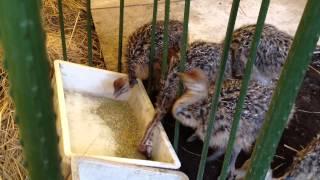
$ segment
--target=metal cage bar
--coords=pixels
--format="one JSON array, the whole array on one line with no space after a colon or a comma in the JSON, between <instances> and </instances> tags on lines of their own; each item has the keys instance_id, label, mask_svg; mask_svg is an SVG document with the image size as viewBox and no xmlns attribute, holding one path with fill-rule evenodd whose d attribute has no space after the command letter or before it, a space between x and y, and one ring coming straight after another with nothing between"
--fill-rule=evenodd
<instances>
[{"instance_id":1,"label":"metal cage bar","mask_svg":"<svg viewBox=\"0 0 320 180\"><path fill-rule=\"evenodd\" d=\"M180 72L184 72L185 71L186 57L187 59L186 54L188 46L188 26L189 22L190 6L190 1L192 0L185 0L184 16L183 25L183 32L181 48L180 52L181 56L181 59L179 65L179 70ZM177 153L178 151L179 137L180 129L180 125L179 121L175 121L174 139L174 143L173 144L176 151ZM180 81L179 91L179 95L181 95L183 90L183 86L181 82Z\"/></svg>"},{"instance_id":2,"label":"metal cage bar","mask_svg":"<svg viewBox=\"0 0 320 180\"><path fill-rule=\"evenodd\" d=\"M153 9L152 25L151 36L151 43L149 59L149 71L148 88L148 93L152 92L151 91L152 86L153 72L153 64L155 53L155 38L156 28L157 16L158 4L158 0L154 0Z\"/></svg>"},{"instance_id":3,"label":"metal cage bar","mask_svg":"<svg viewBox=\"0 0 320 180\"><path fill-rule=\"evenodd\" d=\"M225 41L224 44L223 53L221 59L221 64L219 68L219 71L218 78L215 85L216 88L214 98L212 99L211 108L208 125L207 132L204 140L204 144L202 150L198 173L197 176L197 180L202 180L205 168L205 164L206 162L209 145L210 136L211 136L214 124L215 118L215 114L217 110L219 100L219 96L221 91L222 83L224 78L224 74L226 65L226 62L228 58L228 54L230 47L232 35L234 28L238 10L239 6L240 0L234 0L232 4L232 7L230 13L226 35Z\"/></svg>"},{"instance_id":4,"label":"metal cage bar","mask_svg":"<svg viewBox=\"0 0 320 180\"><path fill-rule=\"evenodd\" d=\"M260 10L257 22L252 44L251 45L249 57L246 66L244 75L241 86L239 98L237 102L236 109L233 121L226 152L220 177L219 179L222 180L226 179L228 171L227 172L228 168L233 150L237 131L239 125L241 114L243 110L244 101L246 96L250 79L253 66L255 60L257 55L257 50L263 29L270 2L270 0L263 0L261 4Z\"/></svg>"},{"instance_id":5,"label":"metal cage bar","mask_svg":"<svg viewBox=\"0 0 320 180\"><path fill-rule=\"evenodd\" d=\"M65 36L64 23L63 9L62 0L58 0L58 4L59 18L60 29L61 37L62 48L63 54L63 59L66 61L68 61L67 55L66 44Z\"/></svg>"},{"instance_id":6,"label":"metal cage bar","mask_svg":"<svg viewBox=\"0 0 320 180\"><path fill-rule=\"evenodd\" d=\"M165 9L164 26L164 34L163 51L163 59L161 65L161 70L162 78L165 79L167 75L168 61L168 54L169 34L168 29L169 31L169 26L170 8L170 0L165 0Z\"/></svg>"},{"instance_id":7,"label":"metal cage bar","mask_svg":"<svg viewBox=\"0 0 320 180\"><path fill-rule=\"evenodd\" d=\"M250 163L250 167L245 179L254 180L264 179L269 166L271 162L282 133L287 123L289 115L294 103L309 64L320 34L320 25L319 21L320 13L320 4L319 0L309 0L306 5L302 18L300 22L286 61L281 74L278 85L276 88L264 123L263 128L258 137L257 142L252 155L252 162ZM286 79L290 76L290 80Z\"/></svg>"},{"instance_id":8,"label":"metal cage bar","mask_svg":"<svg viewBox=\"0 0 320 180\"><path fill-rule=\"evenodd\" d=\"M87 14L87 29L88 45L88 63L91 67L93 64L93 59L92 42L92 33L91 29L92 25L92 21L91 6L91 0L87 0L86 6Z\"/></svg>"},{"instance_id":9,"label":"metal cage bar","mask_svg":"<svg viewBox=\"0 0 320 180\"><path fill-rule=\"evenodd\" d=\"M123 25L124 21L123 23L124 15L124 0L120 0L120 10L119 15L120 13L119 18L119 29L118 46L118 72L122 72L122 54L123 38Z\"/></svg>"},{"instance_id":10,"label":"metal cage bar","mask_svg":"<svg viewBox=\"0 0 320 180\"><path fill-rule=\"evenodd\" d=\"M50 70L48 57L46 51L45 38L45 34L42 27L40 13L40 2L32 0L11 0L9 1L0 1L0 20L1 24L0 29L2 35L2 40L5 53L5 67L8 73L10 84L10 94L14 101L16 109L16 115L15 120L19 128L23 150L29 177L34 180L41 180L45 179L54 180L62 179L60 168L60 157L58 151L58 140L55 122L56 117L53 108L53 93L50 82L49 70Z\"/></svg>"},{"instance_id":11,"label":"metal cage bar","mask_svg":"<svg viewBox=\"0 0 320 180\"><path fill-rule=\"evenodd\" d=\"M174 135L174 139L173 146L176 152L177 153L178 153L179 145L180 129L180 125L179 121L176 120L175 122Z\"/></svg>"}]
</instances>

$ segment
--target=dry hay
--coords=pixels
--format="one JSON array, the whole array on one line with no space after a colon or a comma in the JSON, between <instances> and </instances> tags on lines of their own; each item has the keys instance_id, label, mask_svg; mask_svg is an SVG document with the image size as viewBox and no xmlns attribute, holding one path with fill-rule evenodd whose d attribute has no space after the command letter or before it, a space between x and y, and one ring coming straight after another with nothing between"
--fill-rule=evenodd
<instances>
[{"instance_id":1,"label":"dry hay","mask_svg":"<svg viewBox=\"0 0 320 180\"><path fill-rule=\"evenodd\" d=\"M2 67L1 66L0 71L1 80L0 81L1 85L0 94L0 149L0 173L3 179L24 179L25 175L25 171L22 162L22 155L21 157L22 150L19 144L19 135L18 130L14 122L14 109L13 104L9 96L8 89L8 83L7 76Z\"/></svg>"},{"instance_id":2,"label":"dry hay","mask_svg":"<svg viewBox=\"0 0 320 180\"><path fill-rule=\"evenodd\" d=\"M85 5L82 1L72 0L64 0L63 3L64 20L65 28L66 39L68 60L72 62L87 64L87 18L86 20L87 15ZM42 10L44 24L47 35L47 47L49 56L51 60L58 59L62 59L62 48L60 36L59 19L57 5L57 1L53 0L44 0L43 3L43 12ZM101 68L105 68L105 65L102 56L98 39L97 35L94 30L92 34L93 44L93 62L94 66Z\"/></svg>"},{"instance_id":3,"label":"dry hay","mask_svg":"<svg viewBox=\"0 0 320 180\"><path fill-rule=\"evenodd\" d=\"M0 90L0 176L3 180L10 179L16 180L21 179L26 179L26 172L23 166L22 148L19 144L19 134L18 129L14 122L14 106L9 96L8 92L9 86L6 72L4 71L3 67L0 67L0 81L1 85ZM66 38L68 58L69 61L78 63L87 64L87 38L86 25L87 27L86 14L84 0L81 1L77 0L63 0L63 6ZM47 48L50 61L57 59L62 59L62 48L60 36L59 21L57 4L57 0L44 0L42 6L42 14L44 26L47 34ZM95 67L101 68L105 68L105 66L101 52L97 36L94 30L92 31L93 45L93 63ZM3 53L0 46L0 59L2 59Z\"/></svg>"}]
</instances>

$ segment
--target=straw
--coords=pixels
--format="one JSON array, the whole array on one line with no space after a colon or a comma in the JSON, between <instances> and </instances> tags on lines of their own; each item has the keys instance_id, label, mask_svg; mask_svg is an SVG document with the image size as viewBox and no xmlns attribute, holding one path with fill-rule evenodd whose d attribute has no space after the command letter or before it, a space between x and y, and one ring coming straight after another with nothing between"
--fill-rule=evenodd
<instances>
[{"instance_id":1,"label":"straw","mask_svg":"<svg viewBox=\"0 0 320 180\"><path fill-rule=\"evenodd\" d=\"M14 119L15 114L14 106L9 95L9 86L6 72L2 66L0 66L0 85L1 83L0 92L0 174L2 179L11 179L13 180L26 179L26 172L23 163L22 149L19 143L19 133L18 128L15 124ZM67 51L69 60L76 63L87 64L86 12L86 10L84 1L74 0L64 0L63 2L66 38L68 41ZM45 0L42 5L43 9L42 10L43 23L47 34L46 41L47 48L50 61L57 59L62 59L62 49L59 28L57 0ZM96 32L92 28L93 52L93 65L96 67L105 69L106 67L104 62ZM4 54L0 44L0 59L2 60Z\"/></svg>"}]
</instances>

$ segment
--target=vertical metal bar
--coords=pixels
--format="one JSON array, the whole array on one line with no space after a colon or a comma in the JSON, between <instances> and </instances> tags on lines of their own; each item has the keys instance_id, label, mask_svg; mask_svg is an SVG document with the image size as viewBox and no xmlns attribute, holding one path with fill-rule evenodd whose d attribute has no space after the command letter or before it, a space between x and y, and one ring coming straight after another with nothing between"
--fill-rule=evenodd
<instances>
[{"instance_id":1,"label":"vertical metal bar","mask_svg":"<svg viewBox=\"0 0 320 180\"><path fill-rule=\"evenodd\" d=\"M320 30L320 25L319 21L320 13L320 0L309 0L306 5L302 18L300 22L286 61L281 74L278 85L273 95L270 107L265 120L262 131L259 136L252 156L249 170L245 179L254 180L264 179L269 166L271 162L282 133L287 123L289 115L294 103L310 61L317 42L319 38ZM287 80L289 76L291 80Z\"/></svg>"},{"instance_id":2,"label":"vertical metal bar","mask_svg":"<svg viewBox=\"0 0 320 180\"><path fill-rule=\"evenodd\" d=\"M155 36L156 30L157 14L158 4L158 0L154 0L153 7L153 15L152 22L151 39L151 45L149 59L149 71L148 88L148 93L151 93L152 84L153 74L153 64L155 53Z\"/></svg>"},{"instance_id":3,"label":"vertical metal bar","mask_svg":"<svg viewBox=\"0 0 320 180\"><path fill-rule=\"evenodd\" d=\"M29 0L12 0L8 1L0 1L0 20L1 24L0 28L6 59L6 67L10 83L10 94L14 101L16 109L16 115L15 119L20 131L22 145L27 168L30 179L37 180L49 179L52 180L62 179L60 168L60 159L58 151L58 140L55 123L55 114L53 108L53 94L50 82L49 71L50 69L48 57L46 52L45 35L41 25L40 9L40 5L39 1Z\"/></svg>"},{"instance_id":4,"label":"vertical metal bar","mask_svg":"<svg viewBox=\"0 0 320 180\"><path fill-rule=\"evenodd\" d=\"M179 71L181 72L185 71L186 56L186 52L188 47L188 26L189 22L190 6L190 0L185 0L184 16L183 27L183 34L181 48L180 52L181 54L181 60L179 64ZM179 121L177 121L175 122L174 141L174 147L176 151L177 153L178 151L179 135L180 129L180 125ZM181 82L180 81L179 93L181 96L183 89L183 87Z\"/></svg>"},{"instance_id":5,"label":"vertical metal bar","mask_svg":"<svg viewBox=\"0 0 320 180\"><path fill-rule=\"evenodd\" d=\"M169 36L168 38L169 31L168 33L169 27L168 28L169 24L170 8L170 0L165 0L165 10L164 27L164 35L163 52L163 58L161 66L162 78L165 79L167 75L168 59L168 52Z\"/></svg>"},{"instance_id":6,"label":"vertical metal bar","mask_svg":"<svg viewBox=\"0 0 320 180\"><path fill-rule=\"evenodd\" d=\"M175 121L174 137L174 141L173 145L176 152L177 153L178 153L179 145L180 130L180 125L179 121Z\"/></svg>"},{"instance_id":7,"label":"vertical metal bar","mask_svg":"<svg viewBox=\"0 0 320 180\"><path fill-rule=\"evenodd\" d=\"M62 0L58 0L58 5L59 17L60 31L61 35L61 39L63 54L63 59L66 61L68 61L67 55L66 44L65 35L64 26L64 22L63 9Z\"/></svg>"},{"instance_id":8,"label":"vertical metal bar","mask_svg":"<svg viewBox=\"0 0 320 180\"><path fill-rule=\"evenodd\" d=\"M257 54L256 55L258 45L260 40L264 25L270 2L270 0L263 0L261 4L260 10L256 26L255 32L251 46L250 51L249 58L246 65L244 76L241 87L240 92L239 98L236 107L236 109L233 121L226 152L220 177L219 179L222 180L226 179L227 175L227 172L231 157L235 140L238 127L243 107L244 102L247 92L253 65L256 58Z\"/></svg>"},{"instance_id":9,"label":"vertical metal bar","mask_svg":"<svg viewBox=\"0 0 320 180\"><path fill-rule=\"evenodd\" d=\"M219 70L218 78L215 85L216 88L214 98L212 99L211 108L208 125L207 132L204 141L199 168L197 176L197 180L201 180L204 178L203 177L208 150L209 145L209 141L211 136L214 124L215 119L215 115L218 105L221 88L224 77L225 68L227 59L228 59L228 55L232 38L232 34L233 32L236 19L239 6L240 0L234 0L232 6L230 13L226 35L223 52L221 59L221 64Z\"/></svg>"},{"instance_id":10,"label":"vertical metal bar","mask_svg":"<svg viewBox=\"0 0 320 180\"><path fill-rule=\"evenodd\" d=\"M92 25L92 21L91 6L91 0L87 0L86 8L87 12L87 28L88 44L88 63L91 67L93 65L93 61L92 44L92 33L91 29Z\"/></svg>"},{"instance_id":11,"label":"vertical metal bar","mask_svg":"<svg viewBox=\"0 0 320 180\"><path fill-rule=\"evenodd\" d=\"M122 44L123 38L123 27L124 11L124 0L120 0L120 13L119 17L120 15L119 24L119 30L118 47L118 72L121 72L122 70L122 46L123 42Z\"/></svg>"}]
</instances>

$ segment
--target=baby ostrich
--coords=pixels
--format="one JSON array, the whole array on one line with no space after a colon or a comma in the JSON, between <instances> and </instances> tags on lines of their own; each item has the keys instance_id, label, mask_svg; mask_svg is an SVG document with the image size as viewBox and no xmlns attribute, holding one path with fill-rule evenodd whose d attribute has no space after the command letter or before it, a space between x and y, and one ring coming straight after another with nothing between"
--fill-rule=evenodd
<instances>
[{"instance_id":1,"label":"baby ostrich","mask_svg":"<svg viewBox=\"0 0 320 180\"><path fill-rule=\"evenodd\" d=\"M293 40L293 37L270 24L265 24L262 33L261 38L257 50L257 55L254 63L253 72L251 78L257 80L264 84L268 84L274 79L278 79L283 65L284 65L286 59ZM233 76L240 78L244 73L245 65L249 56L249 53L255 31L256 25L254 24L243 26L235 30L232 37L231 51L232 55L232 66ZM316 50L314 51L312 61L319 61L320 57L320 46L317 46Z\"/></svg>"},{"instance_id":2,"label":"baby ostrich","mask_svg":"<svg viewBox=\"0 0 320 180\"><path fill-rule=\"evenodd\" d=\"M289 49L293 40L291 36L279 30L271 24L265 24L257 51L257 57L254 63L253 72L251 76L253 80L263 85L270 85L277 81L284 63L287 57ZM239 79L242 77L249 53L255 30L256 25L247 25L241 27L234 31L229 57L227 61L227 69L225 74L231 78L230 68L232 68L232 77ZM220 63L220 59L222 50L222 46L218 44L201 42L192 43L187 53L187 66L186 64L187 71L191 68L197 67L205 71L210 79L213 79ZM178 68L174 68L168 75L167 80L160 80L160 91L156 103L156 115L150 125L143 141L140 148L145 151L147 145L143 145L150 134L152 128L169 110L172 106L177 94L179 80L177 76ZM313 60L317 60L319 63L320 55L320 47L317 47L317 49L314 53ZM213 65L207 65L208 61ZM192 140L192 137L188 140Z\"/></svg>"},{"instance_id":3,"label":"baby ostrich","mask_svg":"<svg viewBox=\"0 0 320 180\"><path fill-rule=\"evenodd\" d=\"M181 123L186 126L193 128L197 136L203 141L207 130L208 120L211 102L214 95L214 80L209 79L201 69L193 69L188 72L179 74L179 76L182 80L185 87L186 91L174 104L172 111L173 116ZM264 86L254 80L250 81L240 122L232 155L231 162L229 166L229 170L233 175L235 172L235 163L240 151L250 152L252 146L264 121L266 110L267 112L275 85ZM241 80L237 79L226 79L223 84L220 96L220 99L217 111L215 115L216 118L212 135L209 144L210 147L217 150L207 159L210 161L216 160L220 156L225 153L229 138L233 117L235 111L237 100L240 94Z\"/></svg>"},{"instance_id":4,"label":"baby ostrich","mask_svg":"<svg viewBox=\"0 0 320 180\"><path fill-rule=\"evenodd\" d=\"M126 52L126 56L128 68L128 76L129 80L126 78L120 78L114 81L114 96L117 97L126 92L131 88L137 83L137 78L143 80L147 80L149 76L149 60L151 44L151 36L152 24L148 23L137 29L129 38ZM158 83L154 83L155 87L154 86L155 91L159 91L158 82L160 81L161 67L163 49L164 29L164 21L159 21L156 23L155 44L155 58L153 64L154 75L152 81ZM172 59L171 56L174 56L179 52L181 43L183 28L183 24L179 21L173 20L169 20L169 54L168 60ZM169 68L173 62L169 62Z\"/></svg>"},{"instance_id":5,"label":"baby ostrich","mask_svg":"<svg viewBox=\"0 0 320 180\"><path fill-rule=\"evenodd\" d=\"M286 180L290 180L311 179L319 179L320 177L320 136L319 136L311 142L305 149L298 153L298 155L295 159L291 167L288 172L283 179Z\"/></svg>"},{"instance_id":6,"label":"baby ostrich","mask_svg":"<svg viewBox=\"0 0 320 180\"><path fill-rule=\"evenodd\" d=\"M166 79L161 79L160 84L161 88L155 104L156 114L154 118L150 124L140 144L139 150L143 153L148 157L152 156L151 155L152 145L151 139L152 133L153 128L158 124L171 108L178 94L177 94L179 87L178 69L177 64L169 71ZM191 44L187 52L186 71L188 71L194 68L198 68L202 69L205 73L208 78L214 79L217 73L218 68L220 64L219 60L221 56L222 50L222 46L219 44L200 41L196 41ZM231 77L231 60L228 60L226 66L225 77ZM171 57L174 58L180 58L178 57ZM177 61L176 59L172 61ZM231 58L229 55L229 59Z\"/></svg>"}]
</instances>

